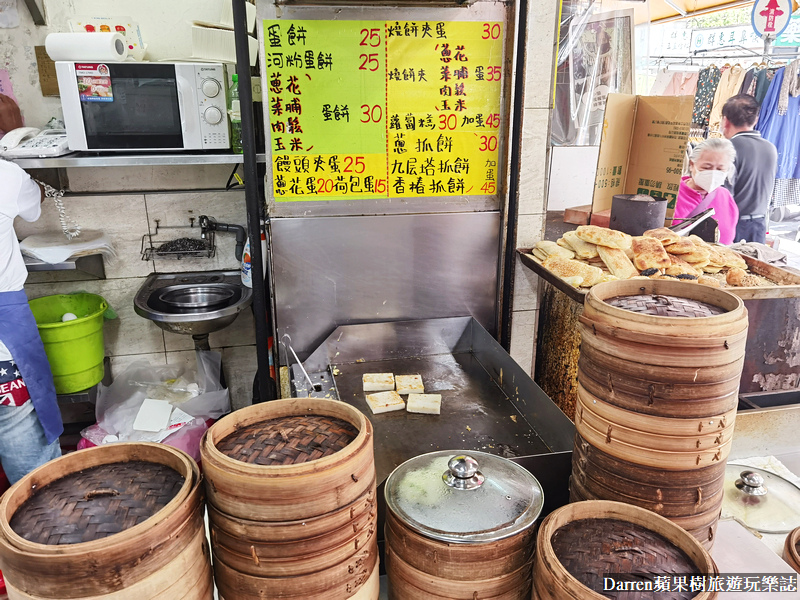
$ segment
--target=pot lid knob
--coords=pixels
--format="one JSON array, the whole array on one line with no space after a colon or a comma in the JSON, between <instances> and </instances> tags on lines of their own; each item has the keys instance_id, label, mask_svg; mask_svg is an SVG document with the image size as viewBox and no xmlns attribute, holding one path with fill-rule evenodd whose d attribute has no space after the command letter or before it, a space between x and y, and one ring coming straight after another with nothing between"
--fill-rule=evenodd
<instances>
[{"instance_id":1,"label":"pot lid knob","mask_svg":"<svg viewBox=\"0 0 800 600\"><path fill-rule=\"evenodd\" d=\"M450 459L448 463L448 471L445 472L442 477L445 483L451 487L462 490L470 490L479 488L484 482L485 478L482 473L478 470L479 465L475 459L466 455L459 455Z\"/></svg>"},{"instance_id":2,"label":"pot lid knob","mask_svg":"<svg viewBox=\"0 0 800 600\"><path fill-rule=\"evenodd\" d=\"M736 481L735 484L738 489L749 495L767 495L767 488L763 486L764 480L761 475L753 471L746 470L740 473L741 478Z\"/></svg>"}]
</instances>

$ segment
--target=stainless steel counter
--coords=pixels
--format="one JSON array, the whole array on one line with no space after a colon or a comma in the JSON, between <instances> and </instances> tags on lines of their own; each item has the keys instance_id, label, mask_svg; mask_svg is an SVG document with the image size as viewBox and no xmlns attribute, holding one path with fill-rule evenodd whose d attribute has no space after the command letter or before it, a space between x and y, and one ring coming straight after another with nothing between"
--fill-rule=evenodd
<instances>
[{"instance_id":1,"label":"stainless steel counter","mask_svg":"<svg viewBox=\"0 0 800 600\"><path fill-rule=\"evenodd\" d=\"M316 394L334 396L356 407L369 417L374 427L377 479L380 484L401 462L418 455L440 449L478 450L511 458L572 451L574 426L486 330L471 317L448 318L345 326L339 327L304 363L313 381L319 381L324 373L332 371L334 386ZM440 415L415 414L402 411L373 415L366 402L361 376L369 372L391 372L395 374L421 374L426 392L442 394L442 410ZM305 391L302 379L295 377L295 387ZM563 461L564 480L569 476L568 461Z\"/></svg>"}]
</instances>

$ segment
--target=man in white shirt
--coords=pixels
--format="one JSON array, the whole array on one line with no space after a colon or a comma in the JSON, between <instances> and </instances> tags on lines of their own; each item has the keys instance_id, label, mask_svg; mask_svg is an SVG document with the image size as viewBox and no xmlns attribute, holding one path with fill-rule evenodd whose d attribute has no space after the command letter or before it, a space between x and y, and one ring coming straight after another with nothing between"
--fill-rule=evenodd
<instances>
[{"instance_id":1,"label":"man in white shirt","mask_svg":"<svg viewBox=\"0 0 800 600\"><path fill-rule=\"evenodd\" d=\"M59 437L63 430L52 377L41 339L23 289L27 276L27 272L13 225L15 217L34 222L40 216L44 190L19 167L0 158L0 461L8 479L12 484L33 469L60 455ZM0 130L6 125L0 109Z\"/></svg>"}]
</instances>

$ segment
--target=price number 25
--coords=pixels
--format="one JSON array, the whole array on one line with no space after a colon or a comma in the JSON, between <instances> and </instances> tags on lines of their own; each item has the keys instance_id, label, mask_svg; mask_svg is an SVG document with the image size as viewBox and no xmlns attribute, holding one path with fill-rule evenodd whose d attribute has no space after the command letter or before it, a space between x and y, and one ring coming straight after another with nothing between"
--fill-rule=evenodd
<instances>
[{"instance_id":1,"label":"price number 25","mask_svg":"<svg viewBox=\"0 0 800 600\"><path fill-rule=\"evenodd\" d=\"M381 42L381 28L365 28L360 30L361 40L359 46L363 47L376 48L380 46ZM360 65L359 70L377 71L380 67L380 62L377 53L365 53L359 55Z\"/></svg>"}]
</instances>

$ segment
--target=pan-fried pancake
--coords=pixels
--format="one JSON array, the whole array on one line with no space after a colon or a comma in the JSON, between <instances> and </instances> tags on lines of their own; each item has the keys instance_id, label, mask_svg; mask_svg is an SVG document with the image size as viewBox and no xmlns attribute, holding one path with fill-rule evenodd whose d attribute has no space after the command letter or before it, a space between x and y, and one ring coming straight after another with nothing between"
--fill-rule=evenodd
<instances>
[{"instance_id":1,"label":"pan-fried pancake","mask_svg":"<svg viewBox=\"0 0 800 600\"><path fill-rule=\"evenodd\" d=\"M583 225L576 228L576 233L579 238L587 242L603 246L621 249L631 246L631 236L622 232L592 225Z\"/></svg>"},{"instance_id":2,"label":"pan-fried pancake","mask_svg":"<svg viewBox=\"0 0 800 600\"><path fill-rule=\"evenodd\" d=\"M640 271L651 268L661 269L665 269L672 264L666 251L660 241L654 238L641 236L633 238L632 243L632 248L635 256L634 260L634 264Z\"/></svg>"},{"instance_id":3,"label":"pan-fried pancake","mask_svg":"<svg viewBox=\"0 0 800 600\"><path fill-rule=\"evenodd\" d=\"M600 257L608 268L611 274L620 279L627 279L639 275L639 271L634 266L630 260L622 250L615 248L610 248L603 246L596 246Z\"/></svg>"}]
</instances>

